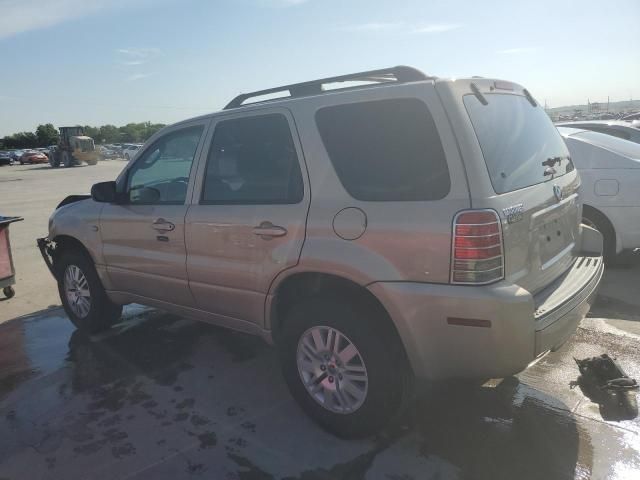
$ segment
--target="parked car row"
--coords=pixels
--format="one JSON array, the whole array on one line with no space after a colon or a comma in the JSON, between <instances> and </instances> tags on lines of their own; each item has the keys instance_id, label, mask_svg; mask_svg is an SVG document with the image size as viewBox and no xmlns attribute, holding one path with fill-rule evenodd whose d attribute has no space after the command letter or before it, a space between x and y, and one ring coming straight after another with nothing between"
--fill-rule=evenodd
<instances>
[{"instance_id":1,"label":"parked car row","mask_svg":"<svg viewBox=\"0 0 640 480\"><path fill-rule=\"evenodd\" d=\"M34 150L22 150L4 151L0 151L0 166L18 163L22 165L27 164L48 163L48 157L44 152L39 149Z\"/></svg>"},{"instance_id":2,"label":"parked car row","mask_svg":"<svg viewBox=\"0 0 640 480\"><path fill-rule=\"evenodd\" d=\"M10 165L18 163L23 164L44 163L48 162L50 157L56 146L31 149L19 149L0 151L0 166L6 165ZM111 159L122 158L128 161L131 160L142 146L142 144L110 144L96 147L103 159Z\"/></svg>"}]
</instances>

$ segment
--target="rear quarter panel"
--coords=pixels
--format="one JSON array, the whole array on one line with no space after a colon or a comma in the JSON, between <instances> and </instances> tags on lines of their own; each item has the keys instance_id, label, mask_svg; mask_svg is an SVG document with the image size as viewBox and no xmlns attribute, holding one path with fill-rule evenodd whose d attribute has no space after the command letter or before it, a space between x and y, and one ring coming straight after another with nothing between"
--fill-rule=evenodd
<instances>
[{"instance_id":1,"label":"rear quarter panel","mask_svg":"<svg viewBox=\"0 0 640 480\"><path fill-rule=\"evenodd\" d=\"M294 114L309 172L312 199L307 224L307 234L299 265L292 271L319 271L343 276L363 285L377 281L407 281L447 283L449 278L450 248L452 219L456 212L469 206L469 196L466 178L455 139L443 108L430 81L403 86L382 87L337 94L327 94L291 104L290 108ZM434 118L447 160L451 182L450 193L443 200L398 202L373 202L356 200L346 192L333 168L316 125L315 114L320 108L335 104L408 97L419 99L426 104ZM332 222L337 213L350 206L359 209L366 214L366 229L360 237L354 240L343 240L334 231Z\"/></svg>"}]
</instances>

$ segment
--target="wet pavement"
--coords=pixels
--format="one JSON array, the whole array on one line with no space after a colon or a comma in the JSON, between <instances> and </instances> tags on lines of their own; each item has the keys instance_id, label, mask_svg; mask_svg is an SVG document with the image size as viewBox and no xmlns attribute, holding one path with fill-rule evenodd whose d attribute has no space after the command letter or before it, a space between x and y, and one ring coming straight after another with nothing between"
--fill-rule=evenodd
<instances>
[{"instance_id":1,"label":"wet pavement","mask_svg":"<svg viewBox=\"0 0 640 480\"><path fill-rule=\"evenodd\" d=\"M587 318L575 337L559 351L551 354L518 376L480 386L439 385L422 397L400 425L369 440L341 441L317 428L296 406L281 379L275 351L257 339L137 306L128 306L122 323L103 336L87 337L73 330L61 309L55 308L0 324L0 479L162 479L203 478L248 480L259 479L392 479L640 479L640 427L634 393L616 399L599 397L570 385L579 375L573 357L582 358L606 352L617 358L630 375L640 379L638 334L612 326L606 319ZM608 312L605 296L593 310L599 314ZM627 320L636 323L640 317L629 314Z\"/></svg>"}]
</instances>

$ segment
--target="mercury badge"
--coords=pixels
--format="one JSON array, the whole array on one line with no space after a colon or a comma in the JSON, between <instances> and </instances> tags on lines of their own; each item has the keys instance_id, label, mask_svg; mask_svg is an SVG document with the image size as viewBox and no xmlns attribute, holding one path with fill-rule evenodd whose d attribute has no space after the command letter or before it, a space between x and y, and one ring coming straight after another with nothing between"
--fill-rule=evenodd
<instances>
[{"instance_id":1,"label":"mercury badge","mask_svg":"<svg viewBox=\"0 0 640 480\"><path fill-rule=\"evenodd\" d=\"M511 224L516 222L522 220L524 211L523 202L515 205L504 208L502 211L506 218L508 223Z\"/></svg>"},{"instance_id":2,"label":"mercury badge","mask_svg":"<svg viewBox=\"0 0 640 480\"><path fill-rule=\"evenodd\" d=\"M563 192L562 188L558 185L553 185L553 192L558 202L562 200L563 198Z\"/></svg>"}]
</instances>

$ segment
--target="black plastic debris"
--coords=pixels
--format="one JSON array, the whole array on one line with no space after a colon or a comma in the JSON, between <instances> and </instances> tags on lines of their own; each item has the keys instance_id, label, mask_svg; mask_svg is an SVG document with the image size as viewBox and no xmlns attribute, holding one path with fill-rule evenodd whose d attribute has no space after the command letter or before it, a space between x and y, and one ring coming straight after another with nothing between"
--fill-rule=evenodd
<instances>
[{"instance_id":1,"label":"black plastic debris","mask_svg":"<svg viewBox=\"0 0 640 480\"><path fill-rule=\"evenodd\" d=\"M636 397L633 391L639 388L637 381L627 375L619 364L606 353L599 356L580 360L574 358L581 374L576 381L572 383L572 387L577 385L586 396L592 401L599 404L602 417L606 420L626 420L635 418L638 414Z\"/></svg>"}]
</instances>

